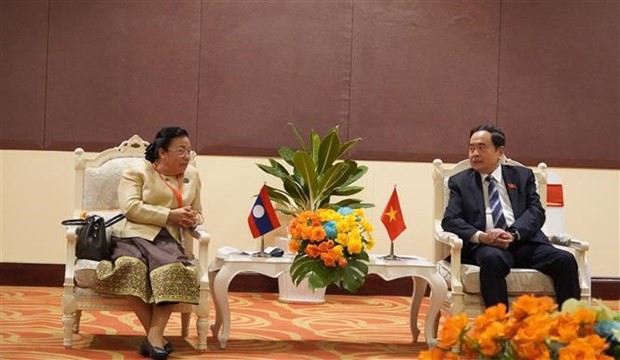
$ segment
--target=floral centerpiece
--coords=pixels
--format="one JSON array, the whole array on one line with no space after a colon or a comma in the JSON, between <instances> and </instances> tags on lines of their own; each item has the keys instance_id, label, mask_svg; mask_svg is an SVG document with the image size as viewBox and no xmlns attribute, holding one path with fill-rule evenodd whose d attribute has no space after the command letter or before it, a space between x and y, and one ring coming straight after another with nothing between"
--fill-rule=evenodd
<instances>
[{"instance_id":1,"label":"floral centerpiece","mask_svg":"<svg viewBox=\"0 0 620 360\"><path fill-rule=\"evenodd\" d=\"M287 147L281 147L278 152L288 167L274 159L269 159L270 165L258 164L259 168L282 181L282 189L267 186L270 198L277 204L276 210L293 217L288 228L290 238L289 249L296 254L291 267L291 278L297 286L307 277L310 288L317 289L333 283L354 293L364 282L368 272L368 250L373 247L372 226L364 217L363 208L374 206L359 199L348 197L362 191L363 187L351 185L367 172L367 167L359 165L353 160L343 158L361 139L354 139L341 144L337 127L332 129L322 138L315 131L311 131L309 146L304 140L296 128L292 126L302 149L294 150ZM333 197L344 197L334 203Z\"/></svg>"},{"instance_id":2,"label":"floral centerpiece","mask_svg":"<svg viewBox=\"0 0 620 360\"><path fill-rule=\"evenodd\" d=\"M430 351L425 351L420 354L420 359L469 359L473 358L505 360L520 359L620 359L620 312L611 310L600 302L590 305L586 301L568 300L564 303L561 312L556 310L557 306L551 298L523 295L514 302L512 312L507 312L504 303L489 308L471 323L465 314L458 315L447 320L440 331L438 345Z\"/></svg>"}]
</instances>

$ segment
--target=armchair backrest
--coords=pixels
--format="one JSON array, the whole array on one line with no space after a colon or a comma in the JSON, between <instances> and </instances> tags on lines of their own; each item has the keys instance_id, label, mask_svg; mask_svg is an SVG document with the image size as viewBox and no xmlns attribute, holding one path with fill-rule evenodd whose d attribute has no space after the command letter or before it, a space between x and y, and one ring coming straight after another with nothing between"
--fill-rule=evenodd
<instances>
[{"instance_id":1,"label":"armchair backrest","mask_svg":"<svg viewBox=\"0 0 620 360\"><path fill-rule=\"evenodd\" d=\"M90 214L95 213L107 218L118 213L120 207L118 201L118 187L122 173L126 168L141 166L144 160L144 154L149 142L143 140L138 135L134 135L129 139L124 141L118 146L103 151L97 154L88 154L81 148L77 148L74 152L76 156L75 163L75 175L74 218L78 218L84 213ZM190 155L190 162L194 167L196 154L193 150ZM192 248L186 245L186 251L192 252ZM190 245L192 240L187 240Z\"/></svg>"},{"instance_id":2,"label":"armchair backrest","mask_svg":"<svg viewBox=\"0 0 620 360\"><path fill-rule=\"evenodd\" d=\"M143 162L144 154L149 142L143 140L138 135L134 135L129 139L124 141L118 146L103 151L94 155L89 155L81 148L77 148L74 152L76 156L75 163L75 190L74 215L78 216L83 212L94 212L115 211L119 209L117 193L121 175L126 168L140 166ZM195 152L191 151L191 162L195 167Z\"/></svg>"},{"instance_id":3,"label":"armchair backrest","mask_svg":"<svg viewBox=\"0 0 620 360\"><path fill-rule=\"evenodd\" d=\"M442 160L436 158L433 162L434 202L434 208L433 219L434 233L441 231L441 222L449 199L450 193L448 186L448 179L452 176L471 167L468 159L463 160L452 166L445 166ZM542 206L546 208L547 204L547 164L541 163L533 170L539 195ZM434 257L435 261L444 260L450 253L450 246L435 240ZM511 159L505 159L501 162L506 165L519 166L525 166L520 163Z\"/></svg>"}]
</instances>

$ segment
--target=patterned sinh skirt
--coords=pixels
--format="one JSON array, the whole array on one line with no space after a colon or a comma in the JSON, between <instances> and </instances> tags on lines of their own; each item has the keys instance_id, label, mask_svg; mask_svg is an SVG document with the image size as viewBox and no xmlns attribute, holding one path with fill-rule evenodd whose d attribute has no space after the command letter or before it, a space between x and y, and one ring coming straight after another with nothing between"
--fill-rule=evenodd
<instances>
[{"instance_id":1,"label":"patterned sinh skirt","mask_svg":"<svg viewBox=\"0 0 620 360\"><path fill-rule=\"evenodd\" d=\"M138 237L130 238L115 238L116 246L112 255L112 261L101 261L96 270L96 290L104 294L137 296L147 303L175 303L180 302L197 304L199 297L198 270L186 257L179 243L170 235L166 229L162 230L152 242Z\"/></svg>"}]
</instances>

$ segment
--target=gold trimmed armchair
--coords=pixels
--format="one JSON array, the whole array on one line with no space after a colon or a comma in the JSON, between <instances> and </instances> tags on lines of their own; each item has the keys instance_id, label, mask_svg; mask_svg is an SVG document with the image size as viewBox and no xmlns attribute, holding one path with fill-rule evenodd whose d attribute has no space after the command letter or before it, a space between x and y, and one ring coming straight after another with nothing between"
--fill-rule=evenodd
<instances>
[{"instance_id":1,"label":"gold trimmed armchair","mask_svg":"<svg viewBox=\"0 0 620 360\"><path fill-rule=\"evenodd\" d=\"M86 154L82 148L75 149L75 186L73 218L94 214L99 215L107 219L120 213L118 201L117 191L122 172L127 168L142 164L148 143L135 135L116 147L108 149L96 154ZM81 314L83 310L94 311L133 311L130 299L126 296L103 295L95 291L95 272L98 262L84 259L77 259L75 255L77 232L77 226L66 226L66 260L62 304L64 333L63 346L69 349L73 344L73 334L79 332ZM177 312L181 313L181 335L186 338L189 334L190 314L195 313L198 338L198 350L207 350L209 284L207 271L209 234L200 228L192 233L184 236L184 250L187 255L198 267L199 301L198 305L184 304L173 304L173 313ZM194 242L198 242L198 257L194 256ZM116 225L107 229L107 236L111 236ZM195 165L195 153L191 152L191 163Z\"/></svg>"},{"instance_id":2,"label":"gold trimmed armchair","mask_svg":"<svg viewBox=\"0 0 620 360\"><path fill-rule=\"evenodd\" d=\"M480 291L479 270L478 266L461 263L461 249L463 245L463 239L459 238L456 234L444 231L441 225L444 212L449 200L450 192L448 186L448 178L471 167L467 159L451 166L446 165L439 159L434 159L433 164L434 200L434 211L433 215L434 227L434 257L439 272L448 284L448 295L441 309L453 315L465 312L470 317L474 317L484 312L484 305ZM520 295L526 294L554 296L553 282L550 277L533 269L512 269L507 278L509 300L510 304ZM555 246L570 252L575 256L578 265L579 279L581 291L581 298L589 301L591 296L590 277L585 256L590 244L580 241L566 234L550 234L543 225L543 231ZM542 206L546 208L547 202L547 167L546 163L541 163L533 169ZM518 166L524 166L513 160L505 159L504 164Z\"/></svg>"}]
</instances>

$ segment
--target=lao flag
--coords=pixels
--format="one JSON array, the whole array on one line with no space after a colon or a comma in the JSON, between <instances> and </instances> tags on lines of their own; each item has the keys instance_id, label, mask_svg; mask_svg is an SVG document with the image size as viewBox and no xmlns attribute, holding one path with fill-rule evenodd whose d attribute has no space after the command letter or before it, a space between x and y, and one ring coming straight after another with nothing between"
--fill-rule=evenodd
<instances>
[{"instance_id":1,"label":"lao flag","mask_svg":"<svg viewBox=\"0 0 620 360\"><path fill-rule=\"evenodd\" d=\"M398 237L406 228L403 215L401 210L397 192L395 187L393 192L387 204L381 217L382 222L386 228L390 239L392 241Z\"/></svg>"},{"instance_id":2,"label":"lao flag","mask_svg":"<svg viewBox=\"0 0 620 360\"><path fill-rule=\"evenodd\" d=\"M266 185L264 185L261 189L253 206L250 214L248 218L248 223L253 237L256 238L276 228L281 226L274 209L269 198Z\"/></svg>"}]
</instances>

